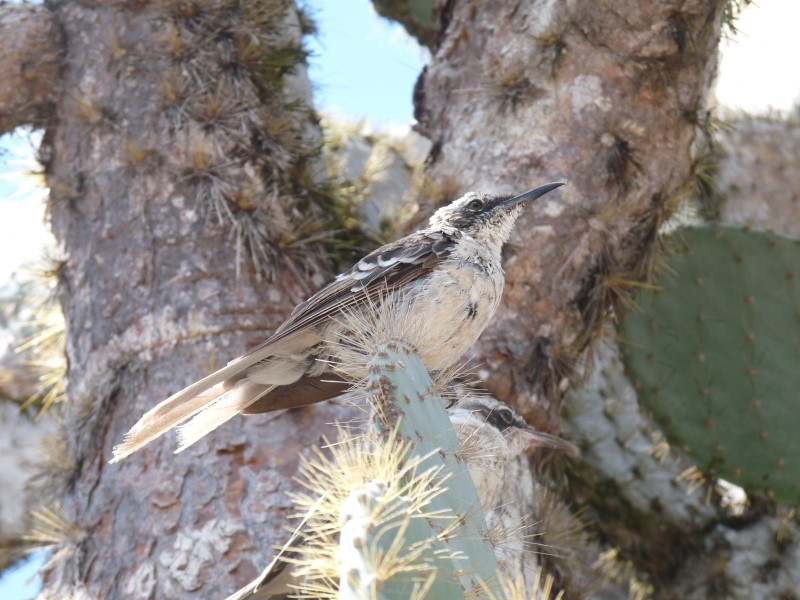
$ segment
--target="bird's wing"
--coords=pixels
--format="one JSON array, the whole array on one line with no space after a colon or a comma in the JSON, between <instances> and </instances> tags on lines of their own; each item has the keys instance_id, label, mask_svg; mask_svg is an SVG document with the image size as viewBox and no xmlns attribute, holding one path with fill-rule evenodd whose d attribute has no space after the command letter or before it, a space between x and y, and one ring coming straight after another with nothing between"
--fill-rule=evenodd
<instances>
[{"instance_id":1,"label":"bird's wing","mask_svg":"<svg viewBox=\"0 0 800 600\"><path fill-rule=\"evenodd\" d=\"M244 372L255 364L281 353L292 353L312 346L320 341L316 327L338 313L345 312L366 301L375 302L393 290L427 274L451 253L457 241L454 236L441 232L421 231L379 248L362 259L352 268L307 300L296 307L286 322L267 340L243 355L230 361L226 366L170 396L149 411L125 434L123 442L115 447L112 462L118 462L151 441L210 407L219 409L220 416L209 416L214 423L197 430L203 432L187 436L182 448L249 406L275 387L262 386L250 396L244 393L245 387L235 385ZM226 393L226 402L217 400Z\"/></svg>"},{"instance_id":2,"label":"bird's wing","mask_svg":"<svg viewBox=\"0 0 800 600\"><path fill-rule=\"evenodd\" d=\"M428 274L453 251L457 240L454 235L433 231L421 231L377 249L363 258L350 269L317 293L295 308L285 323L267 340L230 364L240 360L247 361L254 355L265 357L264 349L328 320L334 314L344 312L368 300L374 301L418 278Z\"/></svg>"},{"instance_id":3,"label":"bird's wing","mask_svg":"<svg viewBox=\"0 0 800 600\"><path fill-rule=\"evenodd\" d=\"M298 552L282 550L273 560L259 577L246 586L238 590L226 598L226 600L274 600L295 597L297 591L294 586L299 582L293 574L293 566L282 559L294 560Z\"/></svg>"}]
</instances>

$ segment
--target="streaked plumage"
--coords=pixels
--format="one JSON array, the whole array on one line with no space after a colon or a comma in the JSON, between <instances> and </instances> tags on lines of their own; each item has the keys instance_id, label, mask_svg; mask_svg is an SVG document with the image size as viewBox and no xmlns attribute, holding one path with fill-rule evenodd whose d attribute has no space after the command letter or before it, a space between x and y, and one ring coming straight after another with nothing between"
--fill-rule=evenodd
<instances>
[{"instance_id":1,"label":"streaked plumage","mask_svg":"<svg viewBox=\"0 0 800 600\"><path fill-rule=\"evenodd\" d=\"M401 320L406 335L403 340L417 351L430 372L451 367L482 332L498 307L504 281L500 253L524 204L562 185L552 182L513 198L470 193L437 211L431 218L428 227L372 252L322 290L295 308L286 322L265 342L217 371L171 396L144 415L125 436L123 443L115 447L112 462L119 461L172 428L178 427L179 452L239 413L257 413L306 405L340 395L349 385L331 363L344 362L346 354L351 353L349 315L378 310L380 329L392 325L386 320ZM388 303L393 307L389 314L379 313Z\"/></svg>"}]
</instances>

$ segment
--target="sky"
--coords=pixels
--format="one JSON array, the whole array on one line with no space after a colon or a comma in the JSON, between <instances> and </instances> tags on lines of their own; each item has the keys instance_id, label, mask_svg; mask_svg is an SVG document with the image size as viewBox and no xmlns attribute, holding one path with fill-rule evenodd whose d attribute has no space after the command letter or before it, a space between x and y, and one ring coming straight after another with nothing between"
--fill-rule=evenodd
<instances>
[{"instance_id":1,"label":"sky","mask_svg":"<svg viewBox=\"0 0 800 600\"><path fill-rule=\"evenodd\" d=\"M314 86L315 105L329 113L342 115L354 119L366 117L373 126L396 128L410 125L412 121L412 90L417 77L428 58L428 51L424 50L399 26L377 16L369 0L311 0L309 5L320 32L318 36L308 39L308 46L312 53L309 75Z\"/></svg>"},{"instance_id":2,"label":"sky","mask_svg":"<svg viewBox=\"0 0 800 600\"><path fill-rule=\"evenodd\" d=\"M715 92L720 105L757 115L771 110L790 110L800 102L800 71L796 67L800 53L800 37L797 32L797 26L800 21L800 2L796 0L756 0L746 9L737 25L738 34L724 41L722 48L722 60Z\"/></svg>"},{"instance_id":3,"label":"sky","mask_svg":"<svg viewBox=\"0 0 800 600\"><path fill-rule=\"evenodd\" d=\"M412 89L418 75L428 56L401 28L377 17L368 0L307 0L320 31L318 37L308 42L313 54L309 72L315 91L315 104L321 111L355 119L366 118L370 126L397 129L412 123ZM800 95L800 72L792 68L800 54L800 38L795 31L800 18L800 0L759 0L758 6L748 7L738 25L740 32L733 40L725 43L716 94L719 105L755 113L771 110L791 110ZM43 194L35 181L18 177L20 172L37 169L31 152L38 142L23 132L10 141L8 135L0 139L0 288L21 260L35 260L47 235L42 223ZM34 581L26 587L24 583L32 578L45 556L40 554L37 559L0 577L0 597L4 600L28 600L36 594L38 583Z\"/></svg>"}]
</instances>

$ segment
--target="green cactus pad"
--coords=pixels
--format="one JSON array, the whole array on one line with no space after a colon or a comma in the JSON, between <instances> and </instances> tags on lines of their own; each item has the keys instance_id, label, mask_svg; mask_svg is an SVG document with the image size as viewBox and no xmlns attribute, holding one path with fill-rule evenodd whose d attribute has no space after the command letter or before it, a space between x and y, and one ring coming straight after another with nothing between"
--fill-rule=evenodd
<instances>
[{"instance_id":1,"label":"green cactus pad","mask_svg":"<svg viewBox=\"0 0 800 600\"><path fill-rule=\"evenodd\" d=\"M420 459L420 469L441 472L441 479L436 485L442 491L429 501L426 510L439 516L430 518L430 526L440 533L440 539L448 545L452 559L452 572L469 598L485 597L482 590L496 587L498 566L492 545L488 541L488 530L478 496L464 461L459 458L460 446L445 409L445 403L438 395L430 393L433 383L419 356L401 343L392 342L379 349L370 363L371 402L376 413L375 424L381 432L387 435L397 434L413 444L412 452Z\"/></svg>"},{"instance_id":2,"label":"green cactus pad","mask_svg":"<svg viewBox=\"0 0 800 600\"><path fill-rule=\"evenodd\" d=\"M406 600L416 598L439 600L463 600L464 595L454 577L442 578L439 574L453 570L448 554L443 548L425 515L415 510L410 499L393 495L385 482L375 480L352 492L342 507L340 545L341 571L338 600Z\"/></svg>"},{"instance_id":3,"label":"green cactus pad","mask_svg":"<svg viewBox=\"0 0 800 600\"><path fill-rule=\"evenodd\" d=\"M683 251L670 258L671 273L662 278L659 291L644 290L636 300L642 310L627 314L622 325L627 367L645 407L650 410L670 441L689 455L699 467L754 492L767 493L790 503L800 502L800 281L800 246L797 241L770 234L736 229L703 227L679 231L673 236Z\"/></svg>"}]
</instances>

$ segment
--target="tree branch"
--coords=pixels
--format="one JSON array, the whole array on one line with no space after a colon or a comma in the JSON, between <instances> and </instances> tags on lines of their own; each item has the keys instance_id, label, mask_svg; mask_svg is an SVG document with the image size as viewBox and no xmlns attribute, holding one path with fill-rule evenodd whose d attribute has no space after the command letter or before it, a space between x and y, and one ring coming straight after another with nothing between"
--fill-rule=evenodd
<instances>
[{"instance_id":1,"label":"tree branch","mask_svg":"<svg viewBox=\"0 0 800 600\"><path fill-rule=\"evenodd\" d=\"M0 134L6 133L21 125L41 123L49 111L58 88L62 55L62 37L60 29L51 11L41 5L0 3L0 37L4 41L0 46Z\"/></svg>"}]
</instances>

